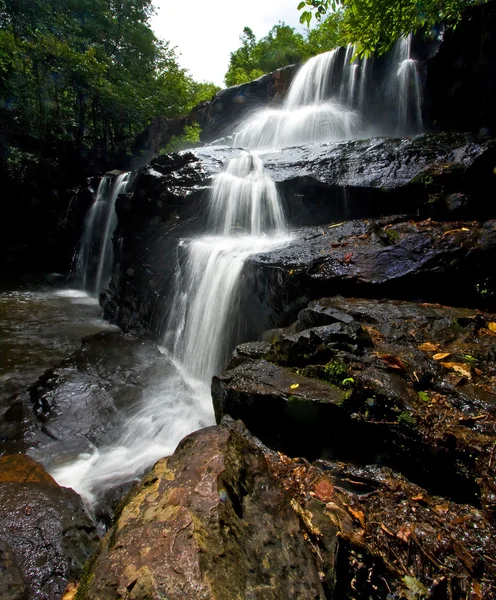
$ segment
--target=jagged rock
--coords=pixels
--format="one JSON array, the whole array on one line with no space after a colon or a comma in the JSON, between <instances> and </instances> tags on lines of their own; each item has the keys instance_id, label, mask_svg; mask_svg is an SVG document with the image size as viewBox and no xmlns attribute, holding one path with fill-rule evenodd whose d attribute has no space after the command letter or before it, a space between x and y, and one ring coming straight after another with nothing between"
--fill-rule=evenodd
<instances>
[{"instance_id":1,"label":"jagged rock","mask_svg":"<svg viewBox=\"0 0 496 600\"><path fill-rule=\"evenodd\" d=\"M496 221L439 223L431 221L415 222L393 218L389 219L346 222L335 226L304 229L297 233L294 240L282 248L251 257L245 267L257 281L257 300L264 308L264 312L271 311L273 324L287 323L308 300L330 294L411 299L419 299L450 304L479 306L494 309L496 305L496 281L492 274L492 266L496 257Z\"/></svg>"},{"instance_id":2,"label":"jagged rock","mask_svg":"<svg viewBox=\"0 0 496 600\"><path fill-rule=\"evenodd\" d=\"M59 364L46 372L22 395L14 400L0 428L4 441L15 442L22 447L30 447L30 454L52 468L56 460L64 461L83 452L90 451L94 444L98 446L115 441L120 434L120 427L132 408L142 400L145 390L149 390L165 376L177 373L169 359L159 351L155 343L114 332L104 332L84 338L81 348ZM15 422L19 427L13 428Z\"/></svg>"},{"instance_id":3,"label":"jagged rock","mask_svg":"<svg viewBox=\"0 0 496 600\"><path fill-rule=\"evenodd\" d=\"M198 106L192 112L191 117L197 121L201 127L201 141L210 142L231 132L233 125L240 121L251 113L254 109L266 106L276 106L281 103L297 70L298 65L289 65L245 84L236 85L218 92L211 101Z\"/></svg>"},{"instance_id":4,"label":"jagged rock","mask_svg":"<svg viewBox=\"0 0 496 600\"><path fill-rule=\"evenodd\" d=\"M337 297L312 302L287 333L279 331L271 349L261 358L247 356L241 363L237 354L233 364L219 377L213 377L212 390L216 417L219 422L226 414L243 421L251 432L271 447L293 455L302 455L310 458L331 457L356 463L389 465L434 493L483 508L493 519L495 494L492 471L496 407L496 372L494 367L496 315L471 310L401 302L345 299Z\"/></svg>"},{"instance_id":5,"label":"jagged rock","mask_svg":"<svg viewBox=\"0 0 496 600\"><path fill-rule=\"evenodd\" d=\"M73 490L59 487L40 464L23 455L13 455L0 458L0 525L2 532L2 539L0 543L0 600L61 600L68 582L78 580L85 562L97 545L96 531L83 506L81 499Z\"/></svg>"},{"instance_id":6,"label":"jagged rock","mask_svg":"<svg viewBox=\"0 0 496 600\"><path fill-rule=\"evenodd\" d=\"M294 598L323 600L325 596L309 548L303 538L300 522L283 490L275 483L260 449L236 431L211 426L185 438L172 457L159 461L137 489L130 494L115 524L103 541L96 557L79 587L78 598L84 600L136 599L166 597L170 600L252 598L281 599Z\"/></svg>"},{"instance_id":7,"label":"jagged rock","mask_svg":"<svg viewBox=\"0 0 496 600\"><path fill-rule=\"evenodd\" d=\"M327 224L354 218L368 218L391 214L432 215L443 219L452 215L467 218L494 217L494 207L487 199L487 192L494 184L495 175L492 160L496 158L493 144L464 134L421 135L407 140L381 139L325 144L314 144L267 153L263 157L267 169L279 187L290 227ZM116 206L120 222L114 237L115 270L109 287L101 297L105 315L126 330L151 333L157 336L162 332L170 296L179 240L204 232L207 196L213 176L220 172L228 160L239 154L240 149L221 147L205 147L190 153L160 157L138 175L132 196L121 195ZM394 231L382 236L391 247L385 254L394 252ZM301 250L304 241L296 243Z\"/></svg>"}]
</instances>

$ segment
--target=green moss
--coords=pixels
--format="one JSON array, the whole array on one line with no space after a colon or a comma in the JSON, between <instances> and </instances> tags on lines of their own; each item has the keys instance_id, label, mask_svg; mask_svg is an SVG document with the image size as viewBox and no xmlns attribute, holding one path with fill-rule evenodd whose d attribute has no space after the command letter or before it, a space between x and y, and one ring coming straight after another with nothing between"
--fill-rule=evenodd
<instances>
[{"instance_id":1,"label":"green moss","mask_svg":"<svg viewBox=\"0 0 496 600\"><path fill-rule=\"evenodd\" d=\"M395 230L391 228L385 230L385 232L387 237L390 244L393 245L399 240L400 236L400 234Z\"/></svg>"}]
</instances>

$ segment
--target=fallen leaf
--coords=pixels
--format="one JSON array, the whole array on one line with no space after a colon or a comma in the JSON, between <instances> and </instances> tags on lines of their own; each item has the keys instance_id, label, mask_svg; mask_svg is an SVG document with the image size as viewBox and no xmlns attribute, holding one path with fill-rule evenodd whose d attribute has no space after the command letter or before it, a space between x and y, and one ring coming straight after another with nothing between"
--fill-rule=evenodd
<instances>
[{"instance_id":1,"label":"fallen leaf","mask_svg":"<svg viewBox=\"0 0 496 600\"><path fill-rule=\"evenodd\" d=\"M334 225L329 225L328 228L333 228L338 227L344 224L344 222L339 222L341 223L332 224Z\"/></svg>"},{"instance_id":2,"label":"fallen leaf","mask_svg":"<svg viewBox=\"0 0 496 600\"><path fill-rule=\"evenodd\" d=\"M428 589L419 581L415 578L406 574L403 578L403 581L406 587L413 593L415 597L424 597L428 593Z\"/></svg>"},{"instance_id":3,"label":"fallen leaf","mask_svg":"<svg viewBox=\"0 0 496 600\"><path fill-rule=\"evenodd\" d=\"M297 389L299 386L299 384L295 383L297 384L292 384L290 387L290 389Z\"/></svg>"},{"instance_id":4,"label":"fallen leaf","mask_svg":"<svg viewBox=\"0 0 496 600\"><path fill-rule=\"evenodd\" d=\"M378 358L388 366L391 368L401 370L406 370L405 364L403 362L400 358L390 355L378 355Z\"/></svg>"},{"instance_id":5,"label":"fallen leaf","mask_svg":"<svg viewBox=\"0 0 496 600\"><path fill-rule=\"evenodd\" d=\"M496 322L489 322L488 324L488 328L491 332L496 333Z\"/></svg>"},{"instance_id":6,"label":"fallen leaf","mask_svg":"<svg viewBox=\"0 0 496 600\"><path fill-rule=\"evenodd\" d=\"M463 545L456 541L453 545L454 552L461 562L462 562L469 572L472 572L475 564L474 560L470 553L465 549Z\"/></svg>"},{"instance_id":7,"label":"fallen leaf","mask_svg":"<svg viewBox=\"0 0 496 600\"><path fill-rule=\"evenodd\" d=\"M396 534L396 537L405 542L406 543L408 542L410 537L412 533L412 527L408 525L402 525Z\"/></svg>"},{"instance_id":8,"label":"fallen leaf","mask_svg":"<svg viewBox=\"0 0 496 600\"><path fill-rule=\"evenodd\" d=\"M419 346L419 349L424 351L433 352L439 350L440 346L439 344L434 344L430 342L425 342Z\"/></svg>"},{"instance_id":9,"label":"fallen leaf","mask_svg":"<svg viewBox=\"0 0 496 600\"><path fill-rule=\"evenodd\" d=\"M414 501L424 501L425 499L423 495L421 494L419 494L411 498Z\"/></svg>"},{"instance_id":10,"label":"fallen leaf","mask_svg":"<svg viewBox=\"0 0 496 600\"><path fill-rule=\"evenodd\" d=\"M443 235L445 236L451 234L461 232L466 232L471 231L467 228L463 227L462 228L454 229L446 231Z\"/></svg>"},{"instance_id":11,"label":"fallen leaf","mask_svg":"<svg viewBox=\"0 0 496 600\"><path fill-rule=\"evenodd\" d=\"M66 590L62 598L62 600L73 600L75 597L77 592L78 586L73 583L69 583L67 586Z\"/></svg>"},{"instance_id":12,"label":"fallen leaf","mask_svg":"<svg viewBox=\"0 0 496 600\"><path fill-rule=\"evenodd\" d=\"M449 362L440 362L446 368L452 370L468 379L472 379L471 371L471 367L465 363Z\"/></svg>"},{"instance_id":13,"label":"fallen leaf","mask_svg":"<svg viewBox=\"0 0 496 600\"><path fill-rule=\"evenodd\" d=\"M326 479L321 479L314 485L313 492L315 497L319 500L323 502L327 503L331 501L334 495L334 486Z\"/></svg>"},{"instance_id":14,"label":"fallen leaf","mask_svg":"<svg viewBox=\"0 0 496 600\"><path fill-rule=\"evenodd\" d=\"M482 589L480 585L477 581L472 581L471 583L472 587L472 591L471 600L483 600L482 591Z\"/></svg>"},{"instance_id":15,"label":"fallen leaf","mask_svg":"<svg viewBox=\"0 0 496 600\"><path fill-rule=\"evenodd\" d=\"M452 353L448 352L443 352L445 353L438 353L433 355L433 359L437 361L442 360L447 357Z\"/></svg>"},{"instance_id":16,"label":"fallen leaf","mask_svg":"<svg viewBox=\"0 0 496 600\"><path fill-rule=\"evenodd\" d=\"M352 258L353 254L354 253L350 252L346 254L345 254L343 258L343 261L346 263L344 264L349 264Z\"/></svg>"},{"instance_id":17,"label":"fallen leaf","mask_svg":"<svg viewBox=\"0 0 496 600\"><path fill-rule=\"evenodd\" d=\"M363 529L367 528L366 527L365 522L365 516L363 512L359 510L355 510L352 508L348 506L348 509L351 514L360 524Z\"/></svg>"},{"instance_id":18,"label":"fallen leaf","mask_svg":"<svg viewBox=\"0 0 496 600\"><path fill-rule=\"evenodd\" d=\"M295 270L291 269L290 268L289 275L291 275L295 272L293 271Z\"/></svg>"},{"instance_id":19,"label":"fallen leaf","mask_svg":"<svg viewBox=\"0 0 496 600\"><path fill-rule=\"evenodd\" d=\"M444 504L442 505L438 505L434 506L434 511L443 516L449 512L449 506L448 504Z\"/></svg>"}]
</instances>

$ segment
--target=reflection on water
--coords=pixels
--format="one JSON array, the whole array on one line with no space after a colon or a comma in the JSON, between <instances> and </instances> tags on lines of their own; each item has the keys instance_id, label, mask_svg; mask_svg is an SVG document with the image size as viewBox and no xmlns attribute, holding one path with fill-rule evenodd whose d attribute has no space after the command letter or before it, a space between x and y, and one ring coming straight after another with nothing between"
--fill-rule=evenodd
<instances>
[{"instance_id":1,"label":"reflection on water","mask_svg":"<svg viewBox=\"0 0 496 600\"><path fill-rule=\"evenodd\" d=\"M101 318L101 310L97 301L84 292L67 288L60 276L53 275L45 277L29 277L15 281L6 276L1 276L0 299L0 407L4 404L8 397L18 392L36 380L43 372L78 348L82 337L104 330L118 330Z\"/></svg>"}]
</instances>

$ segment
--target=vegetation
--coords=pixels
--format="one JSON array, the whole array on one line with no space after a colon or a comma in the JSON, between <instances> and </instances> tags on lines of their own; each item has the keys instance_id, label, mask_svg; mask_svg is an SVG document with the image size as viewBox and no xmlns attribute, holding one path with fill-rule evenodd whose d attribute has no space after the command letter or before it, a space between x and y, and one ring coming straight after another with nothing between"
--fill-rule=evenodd
<instances>
[{"instance_id":1,"label":"vegetation","mask_svg":"<svg viewBox=\"0 0 496 600\"><path fill-rule=\"evenodd\" d=\"M214 85L194 82L178 64L174 50L156 38L148 24L153 11L151 0L0 0L0 103L1 153L12 167L22 153L61 155L75 149L80 157L89 151L114 152L127 149L137 133L143 130L154 115L173 117L187 113L198 101L209 98L217 89Z\"/></svg>"},{"instance_id":2,"label":"vegetation","mask_svg":"<svg viewBox=\"0 0 496 600\"><path fill-rule=\"evenodd\" d=\"M330 16L305 35L300 34L293 28L283 23L274 26L266 36L257 41L253 32L249 27L245 27L240 37L241 47L231 54L229 67L225 77L226 86L229 86L248 82L274 70L287 65L302 62L312 56L339 46L343 40L341 32L341 14L337 13Z\"/></svg>"},{"instance_id":3,"label":"vegetation","mask_svg":"<svg viewBox=\"0 0 496 600\"><path fill-rule=\"evenodd\" d=\"M314 15L317 21L322 21L330 11L341 15L341 32L344 42L356 44L357 53L361 55L368 55L373 52L381 54L389 50L398 38L413 31L425 30L441 22L448 25L454 25L460 18L463 9L469 5L474 4L477 0L324 0L306 0L299 3L297 10L301 10L300 23L309 25Z\"/></svg>"}]
</instances>

